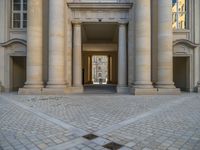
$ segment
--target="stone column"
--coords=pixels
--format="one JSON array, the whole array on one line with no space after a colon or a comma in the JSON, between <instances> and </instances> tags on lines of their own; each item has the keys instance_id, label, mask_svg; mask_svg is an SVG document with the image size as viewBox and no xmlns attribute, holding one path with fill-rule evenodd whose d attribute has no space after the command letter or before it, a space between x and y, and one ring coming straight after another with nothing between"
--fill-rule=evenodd
<instances>
[{"instance_id":1,"label":"stone column","mask_svg":"<svg viewBox=\"0 0 200 150\"><path fill-rule=\"evenodd\" d=\"M135 21L135 70L135 80L133 88L133 93L136 95L155 94L157 90L153 88L151 81L151 7L150 0L136 0Z\"/></svg>"},{"instance_id":2,"label":"stone column","mask_svg":"<svg viewBox=\"0 0 200 150\"><path fill-rule=\"evenodd\" d=\"M126 24L124 21L123 23L119 23L119 31L118 48L118 80L117 93L126 93L128 92L127 85L127 49L126 32Z\"/></svg>"},{"instance_id":3,"label":"stone column","mask_svg":"<svg viewBox=\"0 0 200 150\"><path fill-rule=\"evenodd\" d=\"M194 71L195 69L194 74L195 74L194 77L194 81L196 85L195 84L196 88L196 92L200 92L200 67L199 69L200 65L200 48L199 46L195 48L194 51ZM200 27L199 29L200 23L200 14L199 16L200 10L200 2L199 0L195 0L195 43L196 43L200 44Z\"/></svg>"},{"instance_id":4,"label":"stone column","mask_svg":"<svg viewBox=\"0 0 200 150\"><path fill-rule=\"evenodd\" d=\"M42 32L43 34L42 27L43 22L42 24L43 18L42 20L43 12L42 14L43 7L42 2L43 4L43 0L28 0L28 7L27 11L28 15L27 34L27 68L27 80L24 87L25 88L19 89L19 94L40 94L42 90L43 86L43 79L42 75L43 69L42 57L43 51L43 37Z\"/></svg>"},{"instance_id":5,"label":"stone column","mask_svg":"<svg viewBox=\"0 0 200 150\"><path fill-rule=\"evenodd\" d=\"M173 38L172 27L172 13L171 9L172 5L171 3L173 2L166 0L158 0L158 80L156 84L156 86L158 89L158 93L161 94L173 94L179 93L179 90L175 90L175 87L173 81L173 47L172 42Z\"/></svg>"},{"instance_id":6,"label":"stone column","mask_svg":"<svg viewBox=\"0 0 200 150\"><path fill-rule=\"evenodd\" d=\"M77 21L78 22L73 22L73 87L78 89L82 90L82 51L81 30L81 23Z\"/></svg>"},{"instance_id":7,"label":"stone column","mask_svg":"<svg viewBox=\"0 0 200 150\"><path fill-rule=\"evenodd\" d=\"M65 4L65 0L49 0L49 65L48 74L49 78L47 88L59 89L63 89L66 87L65 80L65 46L64 48L65 25L64 19L65 19L64 9Z\"/></svg>"}]
</instances>

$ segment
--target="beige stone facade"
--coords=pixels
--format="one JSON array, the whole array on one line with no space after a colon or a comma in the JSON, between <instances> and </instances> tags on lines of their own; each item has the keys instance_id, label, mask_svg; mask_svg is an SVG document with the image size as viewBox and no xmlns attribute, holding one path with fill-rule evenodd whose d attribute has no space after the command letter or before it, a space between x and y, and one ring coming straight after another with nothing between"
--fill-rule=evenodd
<instances>
[{"instance_id":1,"label":"beige stone facade","mask_svg":"<svg viewBox=\"0 0 200 150\"><path fill-rule=\"evenodd\" d=\"M173 28L176 23L172 22L173 8L171 0L27 0L27 9L21 4L21 10L14 10L18 9L18 5L13 5L14 0L0 0L0 88L2 92L18 91L19 94L59 94L80 93L84 93L84 86L90 84L92 87L92 56L105 56L108 58L107 63L107 83L116 86L116 93L127 93L137 95L160 94L179 94L180 90L191 92L199 92L200 88L200 45L200 4L199 0L185 0L186 10L184 28ZM23 19L18 22L18 13ZM28 19L26 29L26 14ZM20 25L17 29L13 27Z\"/></svg>"}]
</instances>

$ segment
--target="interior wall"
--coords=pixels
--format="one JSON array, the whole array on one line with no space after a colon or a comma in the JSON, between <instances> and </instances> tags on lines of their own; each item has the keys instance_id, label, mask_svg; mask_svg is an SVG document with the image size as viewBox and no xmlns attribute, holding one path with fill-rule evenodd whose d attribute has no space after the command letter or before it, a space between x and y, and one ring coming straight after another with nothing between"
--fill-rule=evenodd
<instances>
[{"instance_id":1,"label":"interior wall","mask_svg":"<svg viewBox=\"0 0 200 150\"><path fill-rule=\"evenodd\" d=\"M13 71L11 73L13 74L11 75L12 81L12 89L13 91L17 91L18 89L23 87L26 80L26 58L24 57L14 57L12 58L13 60L13 66L12 64Z\"/></svg>"}]
</instances>

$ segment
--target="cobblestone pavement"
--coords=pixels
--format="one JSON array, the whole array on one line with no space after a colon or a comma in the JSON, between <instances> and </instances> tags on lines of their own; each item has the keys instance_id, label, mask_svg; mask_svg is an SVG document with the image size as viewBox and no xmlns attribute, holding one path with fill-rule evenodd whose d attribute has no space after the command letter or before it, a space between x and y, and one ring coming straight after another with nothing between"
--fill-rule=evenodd
<instances>
[{"instance_id":1,"label":"cobblestone pavement","mask_svg":"<svg viewBox=\"0 0 200 150\"><path fill-rule=\"evenodd\" d=\"M75 150L83 149L84 150L97 150L106 149L104 146L109 143L113 142L121 145L121 150L162 150L166 149L171 150L200 150L200 94L189 94L185 93L180 96L142 96L120 95L113 94L103 95L85 94L79 95L57 96L22 96L14 94L6 94L0 95L0 149L17 150L29 149L34 150L40 149L57 150L62 150L66 149ZM93 134L98 137L90 140L82 136L87 134Z\"/></svg>"}]
</instances>

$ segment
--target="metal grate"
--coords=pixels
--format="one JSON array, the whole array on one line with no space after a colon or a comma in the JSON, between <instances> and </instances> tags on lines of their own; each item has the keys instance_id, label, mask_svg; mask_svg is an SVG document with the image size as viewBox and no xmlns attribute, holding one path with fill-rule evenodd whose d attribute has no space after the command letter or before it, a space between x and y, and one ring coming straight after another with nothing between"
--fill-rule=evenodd
<instances>
[{"instance_id":1,"label":"metal grate","mask_svg":"<svg viewBox=\"0 0 200 150\"><path fill-rule=\"evenodd\" d=\"M117 150L121 148L122 146L122 145L112 142L111 142L107 144L102 147L112 150Z\"/></svg>"},{"instance_id":2,"label":"metal grate","mask_svg":"<svg viewBox=\"0 0 200 150\"><path fill-rule=\"evenodd\" d=\"M90 140L92 140L98 137L99 136L97 136L93 134L86 134L88 135L84 135L83 138Z\"/></svg>"}]
</instances>

